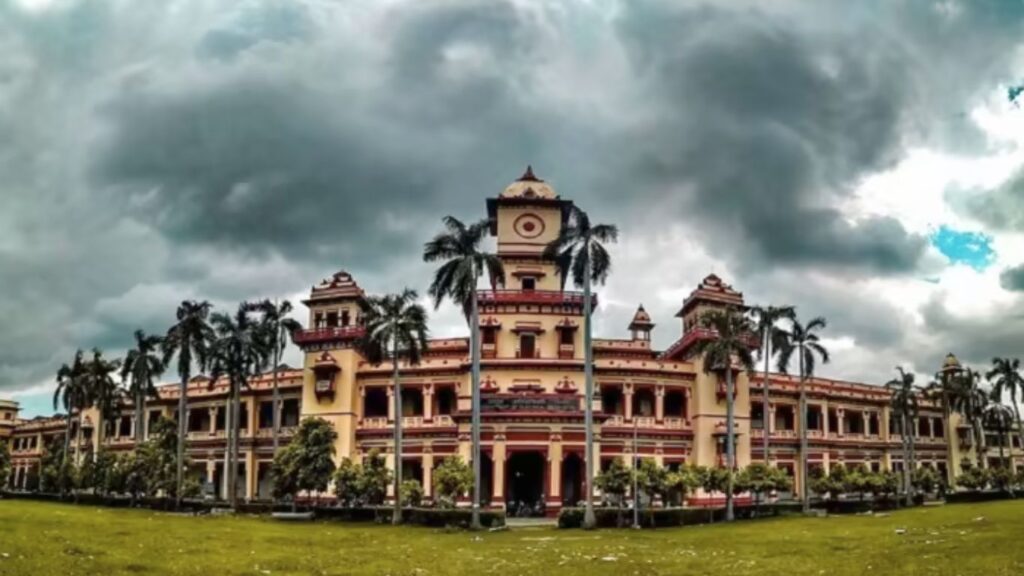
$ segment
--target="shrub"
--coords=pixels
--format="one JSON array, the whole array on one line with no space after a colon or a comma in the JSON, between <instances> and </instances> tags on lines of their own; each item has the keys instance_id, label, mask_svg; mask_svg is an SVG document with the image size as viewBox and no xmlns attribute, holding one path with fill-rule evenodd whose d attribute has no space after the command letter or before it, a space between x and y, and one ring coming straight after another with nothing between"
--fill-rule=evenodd
<instances>
[{"instance_id":1,"label":"shrub","mask_svg":"<svg viewBox=\"0 0 1024 576\"><path fill-rule=\"evenodd\" d=\"M356 504L361 497L360 488L360 480L362 473L362 467L354 463L348 458L344 458L335 471L333 479L335 494L340 504L344 506L352 506Z\"/></svg>"},{"instance_id":2,"label":"shrub","mask_svg":"<svg viewBox=\"0 0 1024 576\"><path fill-rule=\"evenodd\" d=\"M368 454L363 463L358 481L359 500L364 503L372 505L382 504L387 494L387 489L392 481L392 472L387 468L385 460L378 449L373 449Z\"/></svg>"},{"instance_id":3,"label":"shrub","mask_svg":"<svg viewBox=\"0 0 1024 576\"><path fill-rule=\"evenodd\" d=\"M459 496L468 492L473 486L474 477L472 469L462 461L458 455L446 458L433 472L433 479L434 491L437 502L440 506L448 508L454 507Z\"/></svg>"},{"instance_id":4,"label":"shrub","mask_svg":"<svg viewBox=\"0 0 1024 576\"><path fill-rule=\"evenodd\" d=\"M423 489L419 481L415 479L409 479L402 482L400 488L401 501L404 506L411 507L419 507L422 503L424 495Z\"/></svg>"}]
</instances>

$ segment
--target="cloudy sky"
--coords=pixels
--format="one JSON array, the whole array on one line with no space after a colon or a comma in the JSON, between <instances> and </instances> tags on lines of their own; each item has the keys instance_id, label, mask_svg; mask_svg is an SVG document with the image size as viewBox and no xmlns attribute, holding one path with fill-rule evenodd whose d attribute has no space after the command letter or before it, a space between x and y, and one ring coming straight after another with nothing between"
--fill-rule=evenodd
<instances>
[{"instance_id":1,"label":"cloudy sky","mask_svg":"<svg viewBox=\"0 0 1024 576\"><path fill-rule=\"evenodd\" d=\"M47 412L55 369L80 347L98 346L118 356L137 327L162 333L182 298L208 298L223 309L257 296L300 299L311 284L341 268L351 271L368 290L426 289L430 270L419 261L420 249L447 213L472 220L529 162L558 192L622 231L596 325L600 336L619 336L640 301L654 315L656 344L664 347L680 335L675 310L702 277L713 270L756 303L795 304L801 317L826 316L833 361L820 374L883 384L898 363L923 374L933 372L947 350L980 367L994 355L1024 355L1024 94L1024 4L1020 0L831 2L561 1L142 1L0 0L0 394L23 401L26 416ZM434 335L461 333L456 311L442 307L433 320Z\"/></svg>"}]
</instances>

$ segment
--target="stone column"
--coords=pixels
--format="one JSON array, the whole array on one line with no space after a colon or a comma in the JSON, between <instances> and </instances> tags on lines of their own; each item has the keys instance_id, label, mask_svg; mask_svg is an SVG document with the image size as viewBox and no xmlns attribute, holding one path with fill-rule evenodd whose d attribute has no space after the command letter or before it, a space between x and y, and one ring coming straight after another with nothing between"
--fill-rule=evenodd
<instances>
[{"instance_id":1,"label":"stone column","mask_svg":"<svg viewBox=\"0 0 1024 576\"><path fill-rule=\"evenodd\" d=\"M625 419L628 421L632 420L633 414L633 402L634 392L632 384L624 384L622 388L623 392L624 404L625 402L624 411Z\"/></svg>"},{"instance_id":2,"label":"stone column","mask_svg":"<svg viewBox=\"0 0 1024 576\"><path fill-rule=\"evenodd\" d=\"M393 445L385 456L385 463L387 468L391 470L394 475L396 469L396 460ZM394 487L394 482L388 482L387 492L386 493L388 498L395 498Z\"/></svg>"},{"instance_id":3,"label":"stone column","mask_svg":"<svg viewBox=\"0 0 1024 576\"><path fill-rule=\"evenodd\" d=\"M560 434L552 434L547 455L549 470L548 476L549 482L549 487L545 496L546 503L549 507L554 506L558 507L561 503L561 490L562 486L561 471L561 466L563 458L562 439Z\"/></svg>"},{"instance_id":4,"label":"stone column","mask_svg":"<svg viewBox=\"0 0 1024 576\"><path fill-rule=\"evenodd\" d=\"M764 429L764 433L770 435L774 433L776 429L776 404L773 402L769 404L769 412L764 415L765 420L763 428Z\"/></svg>"},{"instance_id":5,"label":"stone column","mask_svg":"<svg viewBox=\"0 0 1024 576\"><path fill-rule=\"evenodd\" d=\"M866 410L862 412L863 428L864 432L862 432L866 435L870 434L869 418L869 414Z\"/></svg>"},{"instance_id":6,"label":"stone column","mask_svg":"<svg viewBox=\"0 0 1024 576\"><path fill-rule=\"evenodd\" d=\"M423 489L425 497L433 498L432 477L434 462L434 456L429 445L424 446L424 451L422 459L423 475Z\"/></svg>"},{"instance_id":7,"label":"stone column","mask_svg":"<svg viewBox=\"0 0 1024 576\"><path fill-rule=\"evenodd\" d=\"M427 384L422 388L423 402L423 417L425 422L431 422L433 418L433 410L434 390L432 384Z\"/></svg>"},{"instance_id":8,"label":"stone column","mask_svg":"<svg viewBox=\"0 0 1024 576\"><path fill-rule=\"evenodd\" d=\"M216 430L216 426L217 414L219 410L219 407L215 406L208 409L209 414L210 418L209 427L209 432L213 435ZM227 424L226 420L224 424Z\"/></svg>"},{"instance_id":9,"label":"stone column","mask_svg":"<svg viewBox=\"0 0 1024 576\"><path fill-rule=\"evenodd\" d=\"M386 391L388 400L387 401L387 414L389 422L393 422L395 417L394 400L394 385L388 385L385 387ZM468 458L466 461L468 462Z\"/></svg>"},{"instance_id":10,"label":"stone column","mask_svg":"<svg viewBox=\"0 0 1024 576\"><path fill-rule=\"evenodd\" d=\"M256 492L256 488L257 470L255 454L251 449L244 454L245 470L245 492L247 500L255 498Z\"/></svg>"},{"instance_id":11,"label":"stone column","mask_svg":"<svg viewBox=\"0 0 1024 576\"><path fill-rule=\"evenodd\" d=\"M505 465L508 456L505 443L497 441L496 437L492 447L491 457L492 459L492 505L499 506L503 506L505 501Z\"/></svg>"},{"instance_id":12,"label":"stone column","mask_svg":"<svg viewBox=\"0 0 1024 576\"><path fill-rule=\"evenodd\" d=\"M664 399L665 389L664 385L657 385L655 388L655 418L657 423L662 423L664 418Z\"/></svg>"},{"instance_id":13,"label":"stone column","mask_svg":"<svg viewBox=\"0 0 1024 576\"><path fill-rule=\"evenodd\" d=\"M845 412L845 408L839 408L836 410L837 422L837 433L840 437L844 436L845 430L844 422Z\"/></svg>"}]
</instances>

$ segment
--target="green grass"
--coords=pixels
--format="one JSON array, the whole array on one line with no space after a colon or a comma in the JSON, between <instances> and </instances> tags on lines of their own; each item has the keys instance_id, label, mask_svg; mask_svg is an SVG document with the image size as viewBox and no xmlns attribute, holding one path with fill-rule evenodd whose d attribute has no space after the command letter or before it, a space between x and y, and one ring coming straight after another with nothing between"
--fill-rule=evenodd
<instances>
[{"instance_id":1,"label":"green grass","mask_svg":"<svg viewBox=\"0 0 1024 576\"><path fill-rule=\"evenodd\" d=\"M787 574L1020 574L1024 569L1024 501L931 507L872 517L789 518L656 530L559 531L545 528L479 534L409 527L330 523L287 524L251 517L190 517L151 512L8 500L0 502L0 575L101 574L197 574L207 576L238 574L389 574L393 575L484 574L572 574L578 576L652 574L715 574L719 576Z\"/></svg>"}]
</instances>

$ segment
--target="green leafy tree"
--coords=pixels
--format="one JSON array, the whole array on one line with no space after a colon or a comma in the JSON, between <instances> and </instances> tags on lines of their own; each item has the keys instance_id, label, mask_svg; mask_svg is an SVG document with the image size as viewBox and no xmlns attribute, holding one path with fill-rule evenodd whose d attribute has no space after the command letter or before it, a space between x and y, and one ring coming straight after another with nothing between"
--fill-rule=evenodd
<instances>
[{"instance_id":1,"label":"green leafy tree","mask_svg":"<svg viewBox=\"0 0 1024 576\"><path fill-rule=\"evenodd\" d=\"M446 508L455 507L458 497L468 492L474 485L473 470L457 455L446 457L433 472L433 481L435 498L438 505Z\"/></svg>"},{"instance_id":2,"label":"green leafy tree","mask_svg":"<svg viewBox=\"0 0 1024 576\"><path fill-rule=\"evenodd\" d=\"M808 478L808 427L806 381L813 377L818 361L824 364L830 361L829 351L821 344L820 336L815 333L828 327L824 317L815 317L805 325L794 318L791 318L791 328L782 334L778 365L780 372L787 373L789 364L795 353L798 365L799 383L799 421L798 425L800 432L800 478ZM810 510L809 489L809 482L802 482L801 497L805 514Z\"/></svg>"},{"instance_id":3,"label":"green leafy tree","mask_svg":"<svg viewBox=\"0 0 1024 576\"><path fill-rule=\"evenodd\" d=\"M53 493L66 494L74 487L74 465L65 455L63 447L63 440L59 437L54 437L45 444L40 460L41 472L40 482L42 491Z\"/></svg>"},{"instance_id":4,"label":"green leafy tree","mask_svg":"<svg viewBox=\"0 0 1024 576\"><path fill-rule=\"evenodd\" d=\"M402 482L401 489L401 499L404 505L412 507L417 507L421 505L424 497L424 491L420 482L415 479L407 479Z\"/></svg>"},{"instance_id":5,"label":"green leafy tree","mask_svg":"<svg viewBox=\"0 0 1024 576\"><path fill-rule=\"evenodd\" d=\"M471 507L471 528L477 530L482 528L479 518L481 494L480 477L480 433L481 429L480 398L481 349L479 336L478 284L481 276L487 275L491 287L504 283L504 271L501 259L494 254L481 249L481 244L495 223L490 219L485 219L468 226L450 215L442 220L446 228L425 245L423 256L425 262L444 262L437 270L428 292L437 308L446 299L461 307L469 327L471 358L471 431L472 439L471 460L474 476L473 496Z\"/></svg>"},{"instance_id":6,"label":"green leafy tree","mask_svg":"<svg viewBox=\"0 0 1024 576\"><path fill-rule=\"evenodd\" d=\"M106 494L110 492L109 487L111 483L110 476L116 474L117 458L115 454L105 448L101 447L95 454L94 463L94 468L89 488L100 494Z\"/></svg>"},{"instance_id":7,"label":"green leafy tree","mask_svg":"<svg viewBox=\"0 0 1024 576\"><path fill-rule=\"evenodd\" d=\"M667 482L669 473L667 469L661 466L652 458L641 458L636 471L636 482L639 492L646 496L649 501L653 502L656 496L661 495L665 500L668 491Z\"/></svg>"},{"instance_id":8,"label":"green leafy tree","mask_svg":"<svg viewBox=\"0 0 1024 576\"><path fill-rule=\"evenodd\" d=\"M712 497L717 493L725 493L731 484L732 480L732 474L728 469L720 467L705 467L701 466L696 468L701 484L701 489L708 495ZM714 516L714 512L713 508L709 507L709 517L713 522Z\"/></svg>"},{"instance_id":9,"label":"green leafy tree","mask_svg":"<svg viewBox=\"0 0 1024 576\"><path fill-rule=\"evenodd\" d=\"M10 483L14 483L10 480L12 472L12 462L8 447L8 443L5 441L0 441L0 488L6 487Z\"/></svg>"},{"instance_id":10,"label":"green leafy tree","mask_svg":"<svg viewBox=\"0 0 1024 576\"><path fill-rule=\"evenodd\" d=\"M759 359L763 361L762 411L764 424L764 431L762 448L764 461L768 461L770 457L769 446L770 436L768 432L770 428L768 421L770 411L769 388L768 384L771 359L775 353L783 348L786 343L786 331L779 327L779 323L786 320L792 321L795 317L795 306L753 306L748 311L760 343L758 353Z\"/></svg>"},{"instance_id":11,"label":"green leafy tree","mask_svg":"<svg viewBox=\"0 0 1024 576\"><path fill-rule=\"evenodd\" d=\"M625 498L632 485L634 471L626 466L621 457L616 457L611 462L608 468L596 476L595 483L605 497L616 505L618 509L618 525L622 526L624 522L623 515L623 509L625 502Z\"/></svg>"},{"instance_id":12,"label":"green leafy tree","mask_svg":"<svg viewBox=\"0 0 1024 576\"><path fill-rule=\"evenodd\" d=\"M361 496L360 491L360 478L362 474L362 467L346 457L342 459L334 474L333 481L336 496L340 504L347 507L354 506L359 500Z\"/></svg>"},{"instance_id":13,"label":"green leafy tree","mask_svg":"<svg viewBox=\"0 0 1024 576\"><path fill-rule=\"evenodd\" d=\"M692 465L688 464L680 467L678 470L668 472L665 479L666 505L675 505L682 506L685 502L687 496L701 487L701 476L699 471Z\"/></svg>"},{"instance_id":14,"label":"green leafy tree","mask_svg":"<svg viewBox=\"0 0 1024 576\"><path fill-rule=\"evenodd\" d=\"M984 490L988 485L990 481L990 476L988 470L972 464L968 461L964 461L961 474L957 478L957 484L962 487L968 490L977 491Z\"/></svg>"},{"instance_id":15,"label":"green leafy tree","mask_svg":"<svg viewBox=\"0 0 1024 576\"><path fill-rule=\"evenodd\" d=\"M874 474L863 463L859 463L847 468L844 489L844 493L851 494L856 494L859 500L863 500L866 495L871 493L875 480Z\"/></svg>"},{"instance_id":16,"label":"green leafy tree","mask_svg":"<svg viewBox=\"0 0 1024 576\"><path fill-rule=\"evenodd\" d=\"M755 496L755 505L759 508L764 496L773 492L789 490L791 485L791 481L788 475L782 470L776 467L770 466L762 462L754 462L747 466L741 474L743 478L742 484Z\"/></svg>"},{"instance_id":17,"label":"green leafy tree","mask_svg":"<svg viewBox=\"0 0 1024 576\"><path fill-rule=\"evenodd\" d=\"M293 503L299 492L326 492L335 470L334 458L337 433L329 422L319 418L306 418L301 422L295 435L291 441L274 459L273 490L275 497L291 496Z\"/></svg>"},{"instance_id":18,"label":"green leafy tree","mask_svg":"<svg viewBox=\"0 0 1024 576\"><path fill-rule=\"evenodd\" d=\"M134 347L128 351L121 367L121 376L122 382L128 382L128 392L133 399L135 410L135 442L137 446L142 444L145 437L146 413L146 399L157 397L157 391L155 387L155 381L163 372L165 368L163 360L159 350L162 343L162 337L153 335L146 335L141 329L134 333L135 343Z\"/></svg>"},{"instance_id":19,"label":"green leafy tree","mask_svg":"<svg viewBox=\"0 0 1024 576\"><path fill-rule=\"evenodd\" d=\"M187 386L194 367L201 371L207 368L210 345L215 335L208 321L212 305L207 301L184 300L179 306L176 312L176 322L168 331L162 342L163 362L168 367L171 359L177 354L177 372L180 377L180 382L177 421L178 429L176 475L176 494L181 495L184 482L185 460L185 449L187 438ZM179 495L176 503L180 508L181 500Z\"/></svg>"},{"instance_id":20,"label":"green leafy tree","mask_svg":"<svg viewBox=\"0 0 1024 576\"><path fill-rule=\"evenodd\" d=\"M592 305L591 284L604 284L611 271L611 258L604 244L616 243L618 236L618 228L611 224L593 224L585 211L570 203L566 221L561 228L559 236L544 249L543 258L555 262L563 290L570 277L575 285L582 288L584 305L584 370L585 484L584 500L585 504L583 527L589 529L596 527L596 518L593 511L592 476L593 464L596 460L593 448L593 420L592 401L594 393L592 334ZM532 178L532 170L528 170L528 175Z\"/></svg>"},{"instance_id":21,"label":"green leafy tree","mask_svg":"<svg viewBox=\"0 0 1024 576\"><path fill-rule=\"evenodd\" d=\"M380 365L389 356L392 364L394 398L394 436L395 458L394 489L395 499L392 522L398 525L401 521L401 485L402 425L403 415L399 357L404 355L409 366L418 365L427 345L427 313L423 306L417 303L417 292L406 288L402 293L368 298L368 311L365 315L365 335L359 343L360 350L371 364Z\"/></svg>"},{"instance_id":22,"label":"green leafy tree","mask_svg":"<svg viewBox=\"0 0 1024 576\"><path fill-rule=\"evenodd\" d=\"M182 481L180 498L178 493L177 470L178 437L175 428L175 422L161 417L152 426L149 439L134 452L131 471L142 476L142 481L131 478L126 479L126 483L134 487L136 482L141 482L143 487L141 491L150 496L162 494L174 497L176 501L194 494L198 487L187 478ZM182 465L188 466L187 458Z\"/></svg>"},{"instance_id":23,"label":"green leafy tree","mask_svg":"<svg viewBox=\"0 0 1024 576\"><path fill-rule=\"evenodd\" d=\"M703 368L706 373L724 373L726 388L726 466L729 470L736 471L735 394L733 375L734 360L738 362L740 368L750 375L754 370L754 362L750 342L753 327L747 317L734 307L727 307L723 309L706 312L701 318L702 325L716 334L715 338L698 341L695 350L696 354L703 357ZM726 497L726 521L732 521L734 517L734 491L730 485L724 490ZM728 478L732 480L735 476L731 473Z\"/></svg>"},{"instance_id":24,"label":"green leafy tree","mask_svg":"<svg viewBox=\"0 0 1024 576\"><path fill-rule=\"evenodd\" d=\"M914 471L912 481L915 489L920 492L926 494L932 494L938 487L940 479L936 470L930 466L921 466Z\"/></svg>"},{"instance_id":25,"label":"green leafy tree","mask_svg":"<svg viewBox=\"0 0 1024 576\"><path fill-rule=\"evenodd\" d=\"M371 505L382 505L386 496L388 486L392 481L393 476L391 470L387 467L385 459L378 449L373 449L367 455L362 465L359 490L364 502Z\"/></svg>"}]
</instances>

